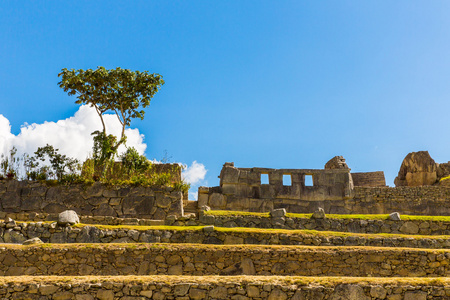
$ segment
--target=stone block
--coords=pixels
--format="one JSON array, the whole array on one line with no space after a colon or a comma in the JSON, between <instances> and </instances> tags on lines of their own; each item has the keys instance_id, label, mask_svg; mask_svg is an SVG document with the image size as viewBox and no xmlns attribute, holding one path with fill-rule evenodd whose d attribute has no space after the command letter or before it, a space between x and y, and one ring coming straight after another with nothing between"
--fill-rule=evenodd
<instances>
[{"instance_id":1,"label":"stone block","mask_svg":"<svg viewBox=\"0 0 450 300\"><path fill-rule=\"evenodd\" d=\"M21 207L21 201L20 194L16 192L10 192L8 191L4 193L1 199L1 204L3 209L12 209L16 208Z\"/></svg>"},{"instance_id":2,"label":"stone block","mask_svg":"<svg viewBox=\"0 0 450 300\"><path fill-rule=\"evenodd\" d=\"M239 182L239 176L240 170L236 168L227 166L227 167L222 168L221 174L220 177L221 186L224 184L238 184Z\"/></svg>"},{"instance_id":3,"label":"stone block","mask_svg":"<svg viewBox=\"0 0 450 300\"><path fill-rule=\"evenodd\" d=\"M209 206L214 210L220 210L225 208L226 206L225 196L222 194L217 193L213 193L209 198Z\"/></svg>"},{"instance_id":4,"label":"stone block","mask_svg":"<svg viewBox=\"0 0 450 300\"><path fill-rule=\"evenodd\" d=\"M226 195L237 195L238 189L236 184L223 184L222 187L222 193Z\"/></svg>"},{"instance_id":5,"label":"stone block","mask_svg":"<svg viewBox=\"0 0 450 300\"><path fill-rule=\"evenodd\" d=\"M103 203L96 209L92 210L92 214L95 216L109 216L116 217L118 216L116 212L109 204L105 203Z\"/></svg>"},{"instance_id":6,"label":"stone block","mask_svg":"<svg viewBox=\"0 0 450 300\"><path fill-rule=\"evenodd\" d=\"M286 209L284 208L278 208L280 209L275 209L270 212L270 216L273 218L278 218L287 216L286 215Z\"/></svg>"},{"instance_id":7,"label":"stone block","mask_svg":"<svg viewBox=\"0 0 450 300\"><path fill-rule=\"evenodd\" d=\"M209 198L209 194L202 193L201 194L199 190L198 195L198 207L206 206L210 204L208 202Z\"/></svg>"},{"instance_id":8,"label":"stone block","mask_svg":"<svg viewBox=\"0 0 450 300\"><path fill-rule=\"evenodd\" d=\"M400 232L408 234L417 234L419 231L419 226L413 222L408 221L408 222L403 223L403 224L400 228Z\"/></svg>"}]
</instances>

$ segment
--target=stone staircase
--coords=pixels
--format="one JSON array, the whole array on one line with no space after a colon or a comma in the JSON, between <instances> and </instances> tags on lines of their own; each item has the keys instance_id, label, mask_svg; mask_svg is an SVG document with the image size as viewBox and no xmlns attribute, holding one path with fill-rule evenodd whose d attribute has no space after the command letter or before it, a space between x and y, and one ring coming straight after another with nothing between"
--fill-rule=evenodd
<instances>
[{"instance_id":1,"label":"stone staircase","mask_svg":"<svg viewBox=\"0 0 450 300\"><path fill-rule=\"evenodd\" d=\"M341 218L337 216L315 219L308 215L295 215L282 213L262 214L202 211L194 216L168 219L157 222L143 219L102 217L81 217L81 223L73 226L59 226L54 222L55 216L19 213L0 215L3 219L0 224L0 299L75 299L79 300L98 299L286 299L394 299L450 299L450 236L445 235L450 221L443 218L412 218L396 221L377 216L372 219L359 216ZM45 244L21 245L23 241L37 237Z\"/></svg>"}]
</instances>

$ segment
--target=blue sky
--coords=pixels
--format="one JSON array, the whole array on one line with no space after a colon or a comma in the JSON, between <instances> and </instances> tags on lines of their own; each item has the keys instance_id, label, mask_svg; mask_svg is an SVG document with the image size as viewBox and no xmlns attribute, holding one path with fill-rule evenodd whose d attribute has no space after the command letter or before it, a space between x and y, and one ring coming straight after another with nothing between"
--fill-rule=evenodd
<instances>
[{"instance_id":1,"label":"blue sky","mask_svg":"<svg viewBox=\"0 0 450 300\"><path fill-rule=\"evenodd\" d=\"M307 168L321 168L334 155L343 155L353 171L385 171L387 183L392 186L403 158L411 151L428 150L436 162L447 162L450 158L449 126L450 62L450 1L113 1L5 1L0 3L0 114L10 122L12 134L18 135L24 124L54 122L72 117L80 107L58 87L58 74L62 68L87 69L99 66L155 72L163 75L166 83L152 101L143 121L133 121L132 126L145 136L146 154L149 158L161 159L166 151L173 161L189 164L195 161L204 165L208 171L202 184L215 187L223 162L233 161L238 167Z\"/></svg>"}]
</instances>

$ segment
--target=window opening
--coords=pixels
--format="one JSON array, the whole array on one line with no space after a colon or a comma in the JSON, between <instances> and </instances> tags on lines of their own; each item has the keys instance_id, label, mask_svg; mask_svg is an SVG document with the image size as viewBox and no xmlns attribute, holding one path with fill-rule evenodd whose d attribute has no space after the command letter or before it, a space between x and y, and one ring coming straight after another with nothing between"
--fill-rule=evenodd
<instances>
[{"instance_id":1,"label":"window opening","mask_svg":"<svg viewBox=\"0 0 450 300\"><path fill-rule=\"evenodd\" d=\"M260 178L261 180L261 184L269 184L269 175L267 174L261 174L261 178Z\"/></svg>"},{"instance_id":2,"label":"window opening","mask_svg":"<svg viewBox=\"0 0 450 300\"><path fill-rule=\"evenodd\" d=\"M286 186L291 186L292 184L291 175L289 174L283 174L283 185Z\"/></svg>"},{"instance_id":3,"label":"window opening","mask_svg":"<svg viewBox=\"0 0 450 300\"><path fill-rule=\"evenodd\" d=\"M313 175L305 175L305 186L313 186Z\"/></svg>"}]
</instances>

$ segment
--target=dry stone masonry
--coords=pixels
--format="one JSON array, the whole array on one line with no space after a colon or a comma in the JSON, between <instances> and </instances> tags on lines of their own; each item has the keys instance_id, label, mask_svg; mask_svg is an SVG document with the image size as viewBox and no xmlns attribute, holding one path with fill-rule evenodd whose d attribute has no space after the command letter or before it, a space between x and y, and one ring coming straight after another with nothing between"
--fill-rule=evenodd
<instances>
[{"instance_id":1,"label":"dry stone masonry","mask_svg":"<svg viewBox=\"0 0 450 300\"><path fill-rule=\"evenodd\" d=\"M76 211L79 215L94 216L129 217L164 220L168 215L183 216L183 196L182 192L169 187L154 188L148 187L112 187L99 183L95 183L91 185L84 185L80 184L64 186L65 185L48 186L44 183L28 181L2 180L0 184L0 204L2 212L12 212L59 213L68 209Z\"/></svg>"},{"instance_id":2,"label":"dry stone masonry","mask_svg":"<svg viewBox=\"0 0 450 300\"><path fill-rule=\"evenodd\" d=\"M37 182L0 181L0 299L113 300L173 299L294 300L314 299L323 300L407 300L450 299L450 220L435 217L411 218L405 215L450 215L450 188L444 178L450 174L450 164L435 164L426 152L406 158L399 177L404 186L392 188L386 186L383 172L352 173L342 156L333 157L322 170L249 168L236 168L233 163L225 163L220 176L220 187L199 188L199 202L188 201L181 193L170 188L112 187L101 185L48 186ZM386 214L385 218L329 216L330 213ZM240 210L245 212L215 212L209 209ZM291 213L308 213L308 215L296 215Z\"/></svg>"}]
</instances>

